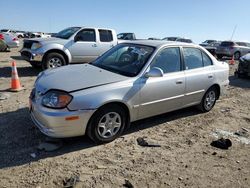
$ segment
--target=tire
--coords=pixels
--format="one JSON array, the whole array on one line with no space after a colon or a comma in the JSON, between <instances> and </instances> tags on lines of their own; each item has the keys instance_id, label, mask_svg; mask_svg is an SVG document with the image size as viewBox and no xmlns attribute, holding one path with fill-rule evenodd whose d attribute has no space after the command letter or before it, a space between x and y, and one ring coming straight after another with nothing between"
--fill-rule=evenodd
<instances>
[{"instance_id":1,"label":"tire","mask_svg":"<svg viewBox=\"0 0 250 188\"><path fill-rule=\"evenodd\" d=\"M35 68L41 68L41 64L39 62L35 62L31 61L32 62L29 62L32 67Z\"/></svg>"},{"instance_id":2,"label":"tire","mask_svg":"<svg viewBox=\"0 0 250 188\"><path fill-rule=\"evenodd\" d=\"M218 99L218 92L216 88L215 87L211 87L211 88L207 90L207 91L204 95L201 102L198 106L199 109L203 112L208 112L213 108L215 104L217 99Z\"/></svg>"},{"instance_id":3,"label":"tire","mask_svg":"<svg viewBox=\"0 0 250 188\"><path fill-rule=\"evenodd\" d=\"M217 54L217 58L220 59L224 58L223 57L223 55Z\"/></svg>"},{"instance_id":4,"label":"tire","mask_svg":"<svg viewBox=\"0 0 250 188\"><path fill-rule=\"evenodd\" d=\"M66 65L66 63L65 59L62 54L51 52L53 53L50 53L46 56L44 61L42 62L42 66L43 70L48 69L60 67Z\"/></svg>"},{"instance_id":5,"label":"tire","mask_svg":"<svg viewBox=\"0 0 250 188\"><path fill-rule=\"evenodd\" d=\"M127 118L126 113L123 108L117 105L106 105L95 112L90 121L87 128L87 134L95 143L100 144L106 143L110 142L114 140L122 134L126 126Z\"/></svg>"},{"instance_id":6,"label":"tire","mask_svg":"<svg viewBox=\"0 0 250 188\"><path fill-rule=\"evenodd\" d=\"M235 52L234 54L234 58L235 60L239 60L241 55L240 52Z\"/></svg>"}]
</instances>

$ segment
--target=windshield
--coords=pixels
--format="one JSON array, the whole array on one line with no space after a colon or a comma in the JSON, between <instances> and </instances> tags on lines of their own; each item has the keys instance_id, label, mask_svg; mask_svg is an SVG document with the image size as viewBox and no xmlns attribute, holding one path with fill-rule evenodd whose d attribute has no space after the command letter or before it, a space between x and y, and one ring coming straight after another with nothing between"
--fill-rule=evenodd
<instances>
[{"instance_id":1,"label":"windshield","mask_svg":"<svg viewBox=\"0 0 250 188\"><path fill-rule=\"evenodd\" d=\"M71 28L67 28L63 30L58 33L55 34L54 37L65 39L68 39L81 28L79 27L69 27Z\"/></svg>"},{"instance_id":2,"label":"windshield","mask_svg":"<svg viewBox=\"0 0 250 188\"><path fill-rule=\"evenodd\" d=\"M154 48L149 46L133 44L124 44L124 43L118 45L107 52L102 56L92 63L92 65L99 67L106 70L126 76L133 77L137 75L141 70L148 60L149 58L152 54L154 50Z\"/></svg>"}]
</instances>

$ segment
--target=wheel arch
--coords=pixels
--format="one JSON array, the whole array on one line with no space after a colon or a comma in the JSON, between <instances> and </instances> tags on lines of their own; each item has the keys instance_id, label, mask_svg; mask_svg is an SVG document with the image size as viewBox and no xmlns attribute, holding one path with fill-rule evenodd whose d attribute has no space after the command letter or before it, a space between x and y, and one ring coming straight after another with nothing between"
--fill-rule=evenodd
<instances>
[{"instance_id":1,"label":"wheel arch","mask_svg":"<svg viewBox=\"0 0 250 188\"><path fill-rule=\"evenodd\" d=\"M208 88L206 92L210 89L213 88L215 88L217 92L216 100L217 99L218 100L220 96L221 92L220 89L220 85L218 84L214 84Z\"/></svg>"},{"instance_id":2,"label":"wheel arch","mask_svg":"<svg viewBox=\"0 0 250 188\"><path fill-rule=\"evenodd\" d=\"M88 128L90 125L93 119L93 118L98 111L103 108L105 108L111 105L119 106L120 107L125 111L126 117L126 125L125 129L128 129L130 126L130 111L128 106L124 102L118 101L112 101L108 102L104 104L103 104L97 108L97 109L92 115L88 122L86 130L88 130Z\"/></svg>"},{"instance_id":3,"label":"wheel arch","mask_svg":"<svg viewBox=\"0 0 250 188\"><path fill-rule=\"evenodd\" d=\"M66 62L66 64L69 64L69 58L67 54L63 51L59 49L52 49L50 50L49 50L45 53L43 57L42 62L44 62L48 54L53 53L58 53L62 55L63 55L64 58Z\"/></svg>"}]
</instances>

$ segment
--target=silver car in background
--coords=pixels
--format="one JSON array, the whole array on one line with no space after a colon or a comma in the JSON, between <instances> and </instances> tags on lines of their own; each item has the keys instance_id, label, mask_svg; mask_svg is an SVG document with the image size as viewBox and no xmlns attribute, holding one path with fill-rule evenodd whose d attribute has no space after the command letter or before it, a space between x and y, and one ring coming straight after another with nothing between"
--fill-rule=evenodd
<instances>
[{"instance_id":1,"label":"silver car in background","mask_svg":"<svg viewBox=\"0 0 250 188\"><path fill-rule=\"evenodd\" d=\"M240 57L250 52L250 43L246 42L240 42L228 41L224 41L217 47L216 52L216 54L219 59L220 59L224 56L229 57L233 57L234 55L234 59L239 60Z\"/></svg>"},{"instance_id":2,"label":"silver car in background","mask_svg":"<svg viewBox=\"0 0 250 188\"><path fill-rule=\"evenodd\" d=\"M3 35L5 43L7 44L8 48L18 48L20 43L18 37L10 33L1 33L1 35Z\"/></svg>"},{"instance_id":3,"label":"silver car in background","mask_svg":"<svg viewBox=\"0 0 250 188\"><path fill-rule=\"evenodd\" d=\"M42 132L47 135L53 137L70 137L83 135L87 134L91 139L98 143L104 143L109 142L121 135L124 130L129 127L130 122L171 111L196 105L205 113L211 110L219 96L223 94L229 82L228 80L229 68L227 63L217 61L213 56L200 46L192 44L162 41L139 40L120 44L114 47L101 56L91 64L71 65L45 71L39 74L32 90L30 97L30 114L33 121Z\"/></svg>"}]
</instances>

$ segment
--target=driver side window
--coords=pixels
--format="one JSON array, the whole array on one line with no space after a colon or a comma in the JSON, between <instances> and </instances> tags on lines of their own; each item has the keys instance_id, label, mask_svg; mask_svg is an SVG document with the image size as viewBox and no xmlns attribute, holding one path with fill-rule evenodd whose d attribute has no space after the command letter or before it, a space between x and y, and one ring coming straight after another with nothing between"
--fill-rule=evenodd
<instances>
[{"instance_id":1,"label":"driver side window","mask_svg":"<svg viewBox=\"0 0 250 188\"><path fill-rule=\"evenodd\" d=\"M77 41L91 42L95 42L96 41L96 37L95 30L93 29L84 29L78 33L76 37L77 37Z\"/></svg>"},{"instance_id":2,"label":"driver side window","mask_svg":"<svg viewBox=\"0 0 250 188\"><path fill-rule=\"evenodd\" d=\"M150 68L157 67L162 69L164 74L166 73L177 72L181 70L181 69L180 51L178 47L172 47L170 48L166 48L162 50L157 54L152 63L150 66Z\"/></svg>"}]
</instances>

